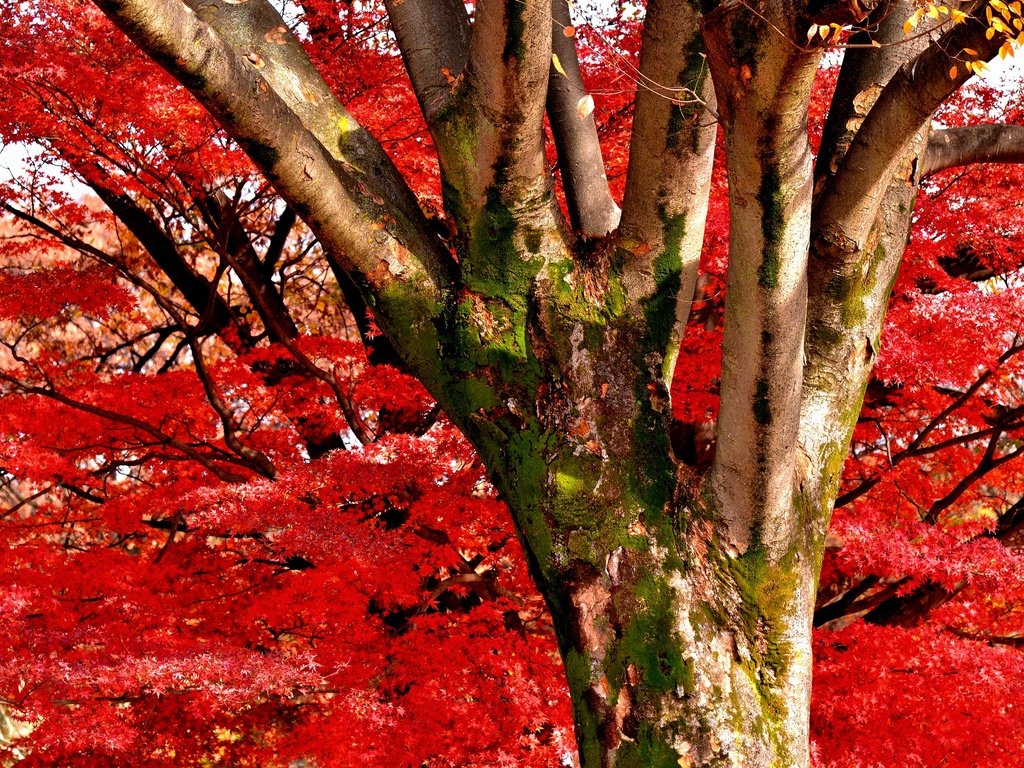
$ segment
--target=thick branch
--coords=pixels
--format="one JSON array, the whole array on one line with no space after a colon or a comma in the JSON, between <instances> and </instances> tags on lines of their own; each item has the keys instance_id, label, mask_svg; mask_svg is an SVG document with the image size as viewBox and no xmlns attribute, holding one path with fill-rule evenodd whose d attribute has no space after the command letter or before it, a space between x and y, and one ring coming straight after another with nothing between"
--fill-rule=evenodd
<instances>
[{"instance_id":1,"label":"thick branch","mask_svg":"<svg viewBox=\"0 0 1024 768\"><path fill-rule=\"evenodd\" d=\"M464 2L460 0L385 0L385 6L416 95L428 125L433 125L436 117L449 101L466 68L470 36L470 25Z\"/></svg>"},{"instance_id":2,"label":"thick branch","mask_svg":"<svg viewBox=\"0 0 1024 768\"><path fill-rule=\"evenodd\" d=\"M850 40L851 48L844 52L843 61L824 127L815 170L816 180L819 186L835 174L858 129L884 87L897 70L922 52L929 44L928 38L923 36L909 39L903 29L903 23L913 10L913 0L889 0L871 14L869 26L852 34ZM925 17L925 22L930 24L931 20Z\"/></svg>"},{"instance_id":3,"label":"thick branch","mask_svg":"<svg viewBox=\"0 0 1024 768\"><path fill-rule=\"evenodd\" d=\"M806 305L806 277L812 182L811 153L807 138L806 113L818 56L801 51L762 24L760 31L751 30L747 12L722 6L704 20L703 30L725 133L728 164L730 212L729 278L726 306L718 445L710 479L731 543L741 553L751 546L763 546L770 557L780 557L794 546L817 545L792 514L794 486L798 482L796 449ZM742 44L750 38L758 41L751 48Z\"/></svg>"},{"instance_id":4,"label":"thick branch","mask_svg":"<svg viewBox=\"0 0 1024 768\"><path fill-rule=\"evenodd\" d=\"M570 220L575 230L586 237L600 237L612 231L619 223L620 211L610 193L593 112L586 112L588 95L583 83L573 34L571 20L568 0L553 0L552 53L557 56L562 72L556 69L553 61L549 77L546 109L558 153L559 167L565 191Z\"/></svg>"},{"instance_id":5,"label":"thick branch","mask_svg":"<svg viewBox=\"0 0 1024 768\"><path fill-rule=\"evenodd\" d=\"M972 76L961 63L950 78L951 67L966 58L992 59L1003 42L1000 35L986 39L986 23L977 14L953 28L911 61L900 67L886 85L868 114L837 171L820 196L815 219L815 234L834 244L832 251L840 246L862 248L873 225L878 207L898 163L912 140L929 121L934 110ZM966 48L977 52L977 56L964 53Z\"/></svg>"},{"instance_id":6,"label":"thick branch","mask_svg":"<svg viewBox=\"0 0 1024 768\"><path fill-rule=\"evenodd\" d=\"M866 46L847 51L825 128L816 169L817 195L808 270L808 308L800 443L810 463L806 490L815 498L832 498L838 489L841 471L878 347L889 290L907 243L918 180L914 165L924 140L924 130L911 131L909 139L895 149L887 138L888 166L871 170L872 198L866 201L861 218L831 219L820 211L831 195L845 194L835 178L849 160L848 151L859 135L867 115L871 114L886 85L927 47L929 39L923 36L907 40L901 25L913 5L907 0L893 0L875 11L876 31L856 34L853 42ZM867 42L878 42L881 48L869 47Z\"/></svg>"},{"instance_id":7,"label":"thick branch","mask_svg":"<svg viewBox=\"0 0 1024 768\"><path fill-rule=\"evenodd\" d=\"M305 52L299 40L292 34L276 9L268 0L248 0L242 3L225 0L185 0L192 10L211 27L224 42L245 56L258 67L263 78L335 160L339 161L363 181L373 185L408 217L414 218L418 213L415 197L379 142L339 102Z\"/></svg>"},{"instance_id":8,"label":"thick branch","mask_svg":"<svg viewBox=\"0 0 1024 768\"><path fill-rule=\"evenodd\" d=\"M648 4L643 36L640 70L619 242L626 260L627 287L634 301L645 301L672 282L678 269L678 283L667 309L675 313L673 328L664 349L663 380L671 382L676 356L692 302L703 240L717 125L713 113L715 99L699 25L700 12L695 4L652 0ZM672 275L660 274L656 274L655 262L672 265ZM657 322L669 324L671 319L661 318Z\"/></svg>"},{"instance_id":9,"label":"thick branch","mask_svg":"<svg viewBox=\"0 0 1024 768\"><path fill-rule=\"evenodd\" d=\"M550 183L543 141L543 122L551 56L551 0L480 0L477 5L467 72L469 100L477 114L476 139L479 149L476 165L480 169L474 196L481 202L492 187L506 198L503 202L520 207L524 204L534 205L549 196Z\"/></svg>"},{"instance_id":10,"label":"thick branch","mask_svg":"<svg viewBox=\"0 0 1024 768\"><path fill-rule=\"evenodd\" d=\"M923 178L947 169L977 163L1024 163L1024 125L987 124L958 128L935 130L930 133L926 150L920 172Z\"/></svg>"},{"instance_id":11,"label":"thick branch","mask_svg":"<svg viewBox=\"0 0 1024 768\"><path fill-rule=\"evenodd\" d=\"M396 341L400 332L405 338L402 355L426 382L437 382L439 363L434 349L410 339L409 329L433 320L439 311L448 282L449 255L435 236L426 233L401 210L387 208L357 176L332 157L262 77L260 62L225 44L219 35L177 0L98 0L99 7L171 74L179 79L243 147L290 205L300 214L323 245L376 301L378 324Z\"/></svg>"}]
</instances>

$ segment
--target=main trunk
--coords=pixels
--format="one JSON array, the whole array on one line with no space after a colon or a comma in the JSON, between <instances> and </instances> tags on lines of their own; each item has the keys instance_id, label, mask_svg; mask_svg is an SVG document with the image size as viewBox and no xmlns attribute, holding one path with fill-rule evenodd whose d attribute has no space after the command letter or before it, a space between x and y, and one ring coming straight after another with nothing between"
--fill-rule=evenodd
<instances>
[{"instance_id":1,"label":"main trunk","mask_svg":"<svg viewBox=\"0 0 1024 768\"><path fill-rule=\"evenodd\" d=\"M669 405L661 355L669 329L653 323L652 304L675 304L675 286L633 305L620 286L624 256L610 248L592 255L592 267L561 269L554 230L539 239L534 228L534 248L523 251L522 260L542 258L527 303L504 322L478 328L470 341L483 344L479 360L494 359L497 349L520 356L519 366L503 365L507 378L491 364L460 374L460 386L490 391L460 423L477 446L512 511L538 585L551 610L572 696L581 763L583 767L728 766L795 768L807 765L811 617L822 539L806 521L821 516L794 491L787 514L800 534L783 543L759 530L751 531L742 549L735 545L735 530L712 486L672 458ZM505 305L500 298L478 296L496 319ZM509 224L505 246L517 253L515 225Z\"/></svg>"},{"instance_id":2,"label":"main trunk","mask_svg":"<svg viewBox=\"0 0 1024 768\"><path fill-rule=\"evenodd\" d=\"M592 475L555 458L541 474L539 488L506 491L532 554L540 586L552 611L573 702L581 764L585 767L728 766L795 768L808 765L811 613L819 560L801 544L777 559L760 543L739 554L732 546L709 495L683 485L660 505L639 497L630 480L642 476L644 467L596 464ZM616 531L603 521L616 510L620 518ZM794 517L804 517L804 510L793 508Z\"/></svg>"},{"instance_id":3,"label":"main trunk","mask_svg":"<svg viewBox=\"0 0 1024 768\"><path fill-rule=\"evenodd\" d=\"M737 557L720 539L713 524L701 511L686 509L680 545L622 548L612 552L604 569L577 569L559 592L559 625L568 678L573 697L581 757L583 766L802 766L807 760L810 660L808 608L813 585L786 564L772 564L761 548Z\"/></svg>"}]
</instances>

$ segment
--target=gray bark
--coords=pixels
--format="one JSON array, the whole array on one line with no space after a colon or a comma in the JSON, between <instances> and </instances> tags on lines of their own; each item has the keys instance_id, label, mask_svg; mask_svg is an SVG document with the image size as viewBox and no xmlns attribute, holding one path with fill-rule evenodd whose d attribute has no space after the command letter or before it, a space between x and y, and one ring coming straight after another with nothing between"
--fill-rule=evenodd
<instances>
[{"instance_id":1,"label":"gray bark","mask_svg":"<svg viewBox=\"0 0 1024 768\"><path fill-rule=\"evenodd\" d=\"M982 163L1024 163L1024 126L1016 125L990 124L958 128L933 130L929 135L928 142L920 172L922 179L949 168Z\"/></svg>"},{"instance_id":2,"label":"gray bark","mask_svg":"<svg viewBox=\"0 0 1024 768\"><path fill-rule=\"evenodd\" d=\"M612 231L619 224L620 210L610 194L593 112L583 115L580 104L588 95L583 83L574 37L565 34L572 24L567 0L553 0L552 31L552 55L558 57L561 73L555 67L553 58L549 78L546 108L558 154L559 166L565 191L570 220L574 230L587 237L601 237Z\"/></svg>"}]
</instances>

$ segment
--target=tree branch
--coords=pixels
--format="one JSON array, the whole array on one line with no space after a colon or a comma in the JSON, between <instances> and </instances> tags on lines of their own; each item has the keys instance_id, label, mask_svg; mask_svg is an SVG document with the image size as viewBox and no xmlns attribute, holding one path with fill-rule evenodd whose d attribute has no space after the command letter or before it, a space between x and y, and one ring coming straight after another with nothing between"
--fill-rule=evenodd
<instances>
[{"instance_id":1,"label":"tree branch","mask_svg":"<svg viewBox=\"0 0 1024 768\"><path fill-rule=\"evenodd\" d=\"M449 283L450 255L435 234L423 231L422 215L412 219L399 207L389 208L361 178L359 172L334 159L261 75L263 58L228 46L215 31L177 0L97 0L97 5L159 64L183 83L240 144L290 205L300 214L323 245L356 280L362 290L375 299L378 323L416 373L429 384L440 378L440 362L435 349L418 341L408 330L432 322L441 311Z\"/></svg>"},{"instance_id":2,"label":"tree branch","mask_svg":"<svg viewBox=\"0 0 1024 768\"><path fill-rule=\"evenodd\" d=\"M553 61L549 75L546 109L558 154L559 166L565 191L570 220L574 230L587 237L601 237L612 231L619 223L620 211L610 193L591 103L589 114L584 109L588 95L583 85L574 36L565 34L572 31L570 12L567 0L553 0L552 39L552 52L558 59L562 72L556 70Z\"/></svg>"},{"instance_id":3,"label":"tree branch","mask_svg":"<svg viewBox=\"0 0 1024 768\"><path fill-rule=\"evenodd\" d=\"M276 342L297 337L299 333L281 296L267 277L263 264L257 254L230 201L221 189L213 192L194 195L197 206L212 235L211 245L227 262L233 269L250 299L271 339Z\"/></svg>"},{"instance_id":4,"label":"tree branch","mask_svg":"<svg viewBox=\"0 0 1024 768\"><path fill-rule=\"evenodd\" d=\"M470 23L463 0L385 0L385 7L416 96L428 125L434 127L437 116L449 102L466 69L470 37Z\"/></svg>"},{"instance_id":5,"label":"tree branch","mask_svg":"<svg viewBox=\"0 0 1024 768\"><path fill-rule=\"evenodd\" d=\"M894 73L871 108L836 173L819 197L814 228L817 235L835 243L862 249L874 222L879 203L905 148L928 122L934 110L972 76L961 63L969 58L987 61L996 55L1003 41L999 34L987 39L983 11L988 3L983 3L968 20L952 28L921 53ZM955 76L950 78L951 67L959 61ZM977 52L977 56L965 54L966 48Z\"/></svg>"},{"instance_id":6,"label":"tree branch","mask_svg":"<svg viewBox=\"0 0 1024 768\"><path fill-rule=\"evenodd\" d=\"M199 317L209 317L209 324L236 353L252 345L250 329L243 324L207 279L194 271L178 250L177 245L135 200L125 193L118 193L96 181L91 181L90 186L118 219L148 252L157 265L180 292ZM223 333L229 328L235 328L239 341L234 340L233 335ZM12 208L4 207L18 215Z\"/></svg>"},{"instance_id":7,"label":"tree branch","mask_svg":"<svg viewBox=\"0 0 1024 768\"><path fill-rule=\"evenodd\" d=\"M972 36L985 36L977 21L958 26L928 47L924 36L906 42L901 23L910 5L906 0L894 0L876 11L878 47L848 50L829 114L816 169L816 191L808 272L808 306L800 442L811 467L808 478L812 498L829 498L838 490L842 466L878 348L889 292L907 242L918 182L916 163L932 111L961 81L950 87L946 46L958 53ZM862 44L869 38L866 33L857 40Z\"/></svg>"},{"instance_id":8,"label":"tree branch","mask_svg":"<svg viewBox=\"0 0 1024 768\"><path fill-rule=\"evenodd\" d=\"M729 181L730 225L728 292L726 302L717 450L708 480L727 530L729 544L742 554L751 546L763 546L770 559L823 535L823 510L798 523L793 511L794 486L802 482L797 446L806 308L806 276L812 192L812 161L805 118L818 59L817 53L803 51L768 27L793 24L782 4L770 4L774 18L757 22L754 29L744 7L723 5L703 19L703 32L725 133Z\"/></svg>"},{"instance_id":9,"label":"tree branch","mask_svg":"<svg viewBox=\"0 0 1024 768\"><path fill-rule=\"evenodd\" d=\"M272 276L274 271L284 252L285 245L297 219L294 209L286 205L284 210L278 218L262 261L261 270L265 278L269 280Z\"/></svg>"},{"instance_id":10,"label":"tree branch","mask_svg":"<svg viewBox=\"0 0 1024 768\"><path fill-rule=\"evenodd\" d=\"M420 215L416 198L378 141L340 103L310 60L301 43L288 29L280 14L268 0L247 0L241 3L228 0L185 0L191 9L215 31L222 41L245 56L258 68L263 79L334 159L341 163L363 182L371 185L412 220Z\"/></svg>"},{"instance_id":11,"label":"tree branch","mask_svg":"<svg viewBox=\"0 0 1024 768\"><path fill-rule=\"evenodd\" d=\"M934 130L930 133L920 172L922 179L949 168L978 163L1024 163L1024 125L986 124L959 128Z\"/></svg>"},{"instance_id":12,"label":"tree branch","mask_svg":"<svg viewBox=\"0 0 1024 768\"><path fill-rule=\"evenodd\" d=\"M55 401L70 408L116 423L128 426L152 437L159 444L172 448L198 463L220 480L233 483L245 482L249 477L220 467L216 462L240 464L250 471L254 469L248 462L207 445L207 447L219 454L216 459L198 450L193 446L168 435L158 428L148 423L130 416L74 399L51 389L27 384L5 373L0 372L0 379L9 383L17 392L28 395L38 395Z\"/></svg>"},{"instance_id":13,"label":"tree branch","mask_svg":"<svg viewBox=\"0 0 1024 768\"><path fill-rule=\"evenodd\" d=\"M678 349L693 299L704 234L717 127L714 115L715 95L704 51L699 9L693 2L673 3L666 0L649 0L644 27L639 78L619 241L625 259L626 284L633 300L642 303L660 289L654 267L655 260L678 264L679 283L670 306L675 315L673 329L667 341L661 374L666 382L671 382Z\"/></svg>"},{"instance_id":14,"label":"tree branch","mask_svg":"<svg viewBox=\"0 0 1024 768\"><path fill-rule=\"evenodd\" d=\"M1002 431L1012 428L1011 419L1001 418L996 426L964 435L959 435L927 446L923 443L933 431L972 398L1003 364L1024 350L1024 346L1015 343L1001 355L994 366L985 370L966 390L961 393L927 424L918 433L907 446L889 457L889 468L893 468L908 458L926 455L988 436L997 431ZM885 474L880 474L865 479L837 497L834 507L838 508L850 503L869 491L883 478Z\"/></svg>"},{"instance_id":15,"label":"tree branch","mask_svg":"<svg viewBox=\"0 0 1024 768\"><path fill-rule=\"evenodd\" d=\"M551 0L480 0L477 5L466 75L469 105L477 114L477 140L484 155L473 164L479 169L474 197L482 203L488 190L492 187L505 197L506 204L535 206L550 195L550 183L543 139L543 122L551 57Z\"/></svg>"}]
</instances>

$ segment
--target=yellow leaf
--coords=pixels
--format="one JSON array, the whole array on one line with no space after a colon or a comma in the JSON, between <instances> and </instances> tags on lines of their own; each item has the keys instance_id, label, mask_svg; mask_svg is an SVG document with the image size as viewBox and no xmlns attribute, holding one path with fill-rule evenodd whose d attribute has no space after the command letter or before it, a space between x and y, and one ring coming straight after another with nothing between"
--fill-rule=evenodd
<instances>
[{"instance_id":1,"label":"yellow leaf","mask_svg":"<svg viewBox=\"0 0 1024 768\"><path fill-rule=\"evenodd\" d=\"M1014 13L1018 15L1018 16L1022 14L1022 4L1018 0L1014 2L1010 3L1010 8Z\"/></svg>"},{"instance_id":2,"label":"yellow leaf","mask_svg":"<svg viewBox=\"0 0 1024 768\"><path fill-rule=\"evenodd\" d=\"M809 43L818 33L818 25L812 25L807 32L807 39Z\"/></svg>"},{"instance_id":3,"label":"yellow leaf","mask_svg":"<svg viewBox=\"0 0 1024 768\"><path fill-rule=\"evenodd\" d=\"M1009 56L1014 56L1014 51L1013 47L1009 41L1005 41L1000 48L999 53L1001 59L1005 59Z\"/></svg>"},{"instance_id":4,"label":"yellow leaf","mask_svg":"<svg viewBox=\"0 0 1024 768\"><path fill-rule=\"evenodd\" d=\"M993 27L989 27L986 31L986 37L989 41L990 40L994 37L995 33L995 29Z\"/></svg>"},{"instance_id":5,"label":"yellow leaf","mask_svg":"<svg viewBox=\"0 0 1024 768\"><path fill-rule=\"evenodd\" d=\"M941 17L938 10L935 5L929 5L927 11L927 15L931 18L937 20Z\"/></svg>"},{"instance_id":6,"label":"yellow leaf","mask_svg":"<svg viewBox=\"0 0 1024 768\"><path fill-rule=\"evenodd\" d=\"M555 70L564 77L568 77L561 63L557 54L552 54L552 64Z\"/></svg>"},{"instance_id":7,"label":"yellow leaf","mask_svg":"<svg viewBox=\"0 0 1024 768\"><path fill-rule=\"evenodd\" d=\"M595 105L593 97L588 93L577 101L577 113L580 120L585 120L594 110Z\"/></svg>"},{"instance_id":8,"label":"yellow leaf","mask_svg":"<svg viewBox=\"0 0 1024 768\"><path fill-rule=\"evenodd\" d=\"M819 35L824 39L827 38L830 32L830 27L826 25L819 25L817 30Z\"/></svg>"},{"instance_id":9,"label":"yellow leaf","mask_svg":"<svg viewBox=\"0 0 1024 768\"><path fill-rule=\"evenodd\" d=\"M955 24L961 23L968 18L967 14L963 12L956 9L950 9L950 17Z\"/></svg>"},{"instance_id":10,"label":"yellow leaf","mask_svg":"<svg viewBox=\"0 0 1024 768\"><path fill-rule=\"evenodd\" d=\"M966 46L963 50L965 54L974 57L978 57L978 51L972 48L966 48Z\"/></svg>"}]
</instances>

